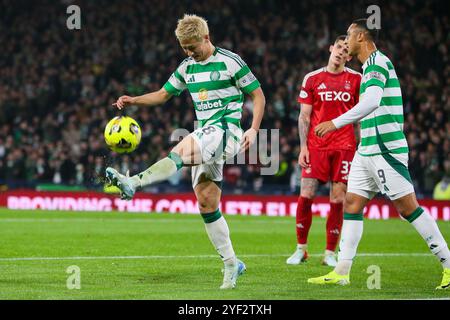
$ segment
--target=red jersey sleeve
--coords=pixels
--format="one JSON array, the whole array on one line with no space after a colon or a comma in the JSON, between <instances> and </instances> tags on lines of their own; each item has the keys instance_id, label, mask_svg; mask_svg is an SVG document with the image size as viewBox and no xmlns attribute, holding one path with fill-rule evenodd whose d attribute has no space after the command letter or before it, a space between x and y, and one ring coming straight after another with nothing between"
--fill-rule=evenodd
<instances>
[{"instance_id":1,"label":"red jersey sleeve","mask_svg":"<svg viewBox=\"0 0 450 320\"><path fill-rule=\"evenodd\" d=\"M357 79L355 87L354 98L355 96L355 105L359 102L359 98L360 86L362 77L361 74L358 73L356 77Z\"/></svg>"},{"instance_id":2,"label":"red jersey sleeve","mask_svg":"<svg viewBox=\"0 0 450 320\"><path fill-rule=\"evenodd\" d=\"M311 83L311 79L312 78L307 75L304 79L301 88L297 101L302 104L307 104L312 105L314 101L313 96L313 88Z\"/></svg>"}]
</instances>

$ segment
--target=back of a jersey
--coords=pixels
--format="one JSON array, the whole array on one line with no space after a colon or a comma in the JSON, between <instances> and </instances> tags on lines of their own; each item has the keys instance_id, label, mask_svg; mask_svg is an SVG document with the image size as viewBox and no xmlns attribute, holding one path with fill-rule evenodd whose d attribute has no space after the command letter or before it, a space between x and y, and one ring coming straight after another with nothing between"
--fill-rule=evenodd
<instances>
[{"instance_id":1,"label":"back of a jersey","mask_svg":"<svg viewBox=\"0 0 450 320\"><path fill-rule=\"evenodd\" d=\"M369 86L377 86L383 89L383 93L380 105L376 110L361 120L361 141L358 149L358 153L364 156L368 156L386 153L393 153L395 154L408 153L408 148L407 141L403 132L404 117L403 114L403 104L401 90L399 81L393 65L389 58L377 50L371 54L363 65L363 77L361 81L360 92L360 100Z\"/></svg>"}]
</instances>

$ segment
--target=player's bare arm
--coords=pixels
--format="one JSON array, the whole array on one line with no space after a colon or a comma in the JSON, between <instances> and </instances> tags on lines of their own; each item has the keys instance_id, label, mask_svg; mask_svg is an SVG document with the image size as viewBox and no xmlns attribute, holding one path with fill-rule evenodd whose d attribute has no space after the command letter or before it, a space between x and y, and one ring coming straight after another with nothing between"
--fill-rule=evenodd
<instances>
[{"instance_id":1,"label":"player's bare arm","mask_svg":"<svg viewBox=\"0 0 450 320\"><path fill-rule=\"evenodd\" d=\"M114 105L120 110L127 106L131 105L146 106L150 106L163 104L169 100L173 95L167 92L165 88L161 88L160 90L146 94L140 96L132 97L126 95L120 96Z\"/></svg>"},{"instance_id":2,"label":"player's bare arm","mask_svg":"<svg viewBox=\"0 0 450 320\"><path fill-rule=\"evenodd\" d=\"M312 109L312 105L306 104L302 104L301 109L298 120L298 126L300 142L300 153L298 161L299 165L303 168L307 168L310 167L309 151L307 147L307 140L308 134L310 127L310 120Z\"/></svg>"},{"instance_id":3,"label":"player's bare arm","mask_svg":"<svg viewBox=\"0 0 450 320\"><path fill-rule=\"evenodd\" d=\"M266 102L264 94L261 88L257 88L249 94L252 99L254 108L253 109L253 118L251 128L246 131L243 135L241 146L241 152L246 151L254 142L256 138L257 133L259 130L260 126L263 116Z\"/></svg>"}]
</instances>

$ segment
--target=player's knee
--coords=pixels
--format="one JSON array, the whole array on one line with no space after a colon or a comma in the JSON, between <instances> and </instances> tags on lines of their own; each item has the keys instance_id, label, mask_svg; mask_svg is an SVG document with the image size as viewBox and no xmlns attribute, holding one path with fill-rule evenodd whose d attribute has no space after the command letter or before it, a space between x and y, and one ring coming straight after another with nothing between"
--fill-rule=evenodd
<instances>
[{"instance_id":1,"label":"player's knee","mask_svg":"<svg viewBox=\"0 0 450 320\"><path fill-rule=\"evenodd\" d=\"M199 200L198 203L198 207L199 205L200 212L208 212L212 211L212 206L207 201L203 201Z\"/></svg>"},{"instance_id":2,"label":"player's knee","mask_svg":"<svg viewBox=\"0 0 450 320\"><path fill-rule=\"evenodd\" d=\"M301 183L301 188L300 195L305 198L312 199L316 196L316 192L318 184L318 180L316 179L306 178L302 178Z\"/></svg>"},{"instance_id":3,"label":"player's knee","mask_svg":"<svg viewBox=\"0 0 450 320\"><path fill-rule=\"evenodd\" d=\"M203 190L203 192L201 192L197 193L198 207L199 205L200 212L211 212L217 209L220 200L218 196L213 192L208 192L207 190Z\"/></svg>"},{"instance_id":4,"label":"player's knee","mask_svg":"<svg viewBox=\"0 0 450 320\"><path fill-rule=\"evenodd\" d=\"M218 202L205 199L198 199L198 203L199 209L201 213L206 212L210 212L215 211L218 207Z\"/></svg>"},{"instance_id":5,"label":"player's knee","mask_svg":"<svg viewBox=\"0 0 450 320\"><path fill-rule=\"evenodd\" d=\"M345 192L332 192L330 195L330 202L335 203L344 203L345 197Z\"/></svg>"},{"instance_id":6,"label":"player's knee","mask_svg":"<svg viewBox=\"0 0 450 320\"><path fill-rule=\"evenodd\" d=\"M335 203L343 203L345 199L346 195L346 190L347 188L345 184L341 183L333 183L332 186L330 193L330 202Z\"/></svg>"},{"instance_id":7,"label":"player's knee","mask_svg":"<svg viewBox=\"0 0 450 320\"><path fill-rule=\"evenodd\" d=\"M211 202L208 198L207 193L206 195L203 191L202 193L197 193L197 199L199 208L202 213L205 209L207 209L211 206L210 202Z\"/></svg>"},{"instance_id":8,"label":"player's knee","mask_svg":"<svg viewBox=\"0 0 450 320\"><path fill-rule=\"evenodd\" d=\"M309 199L313 199L315 196L315 191L308 188L309 189L301 190L301 197Z\"/></svg>"},{"instance_id":9,"label":"player's knee","mask_svg":"<svg viewBox=\"0 0 450 320\"><path fill-rule=\"evenodd\" d=\"M343 200L344 206L344 212L353 213L358 213L362 211L361 206L355 197L348 193L347 193L344 198L344 202Z\"/></svg>"},{"instance_id":10,"label":"player's knee","mask_svg":"<svg viewBox=\"0 0 450 320\"><path fill-rule=\"evenodd\" d=\"M406 219L407 218L419 207L419 205L415 196L415 194L410 194L393 201L393 203L397 211L402 217Z\"/></svg>"}]
</instances>

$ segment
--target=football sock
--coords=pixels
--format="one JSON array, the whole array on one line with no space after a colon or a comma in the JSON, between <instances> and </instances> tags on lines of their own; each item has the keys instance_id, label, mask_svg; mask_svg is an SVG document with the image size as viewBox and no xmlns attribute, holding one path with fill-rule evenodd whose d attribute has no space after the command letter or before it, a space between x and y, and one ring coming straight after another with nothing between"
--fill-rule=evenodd
<instances>
[{"instance_id":1,"label":"football sock","mask_svg":"<svg viewBox=\"0 0 450 320\"><path fill-rule=\"evenodd\" d=\"M141 188L148 185L158 182L163 181L167 179L179 170L183 165L183 163L179 155L171 151L167 157L157 162L144 171L138 174L131 177L131 182L135 188Z\"/></svg>"},{"instance_id":2,"label":"football sock","mask_svg":"<svg viewBox=\"0 0 450 320\"><path fill-rule=\"evenodd\" d=\"M339 237L341 231L343 220L343 203L330 203L330 212L327 218L326 227L326 237L327 241L326 248L328 250L334 252L338 243Z\"/></svg>"},{"instance_id":3,"label":"football sock","mask_svg":"<svg viewBox=\"0 0 450 320\"><path fill-rule=\"evenodd\" d=\"M363 213L357 214L352 214L344 213L344 218L340 243L339 246L338 261L337 265L334 270L337 273L341 275L345 275L349 274L352 264L354 256L355 257L358 245L361 239L363 231Z\"/></svg>"},{"instance_id":4,"label":"football sock","mask_svg":"<svg viewBox=\"0 0 450 320\"><path fill-rule=\"evenodd\" d=\"M448 246L439 229L435 221L432 216L424 212L423 208L418 207L410 216L406 218L414 227L426 242L431 251L439 260L444 268L450 268L450 252Z\"/></svg>"},{"instance_id":5,"label":"football sock","mask_svg":"<svg viewBox=\"0 0 450 320\"><path fill-rule=\"evenodd\" d=\"M231 242L229 229L226 221L218 208L215 212L202 214L202 218L204 219L206 231L211 242L220 256L223 261L225 265L234 265L237 261L235 253Z\"/></svg>"},{"instance_id":6,"label":"football sock","mask_svg":"<svg viewBox=\"0 0 450 320\"><path fill-rule=\"evenodd\" d=\"M296 213L296 222L297 244L306 244L310 227L312 222L312 216L311 207L314 200L299 196Z\"/></svg>"}]
</instances>

